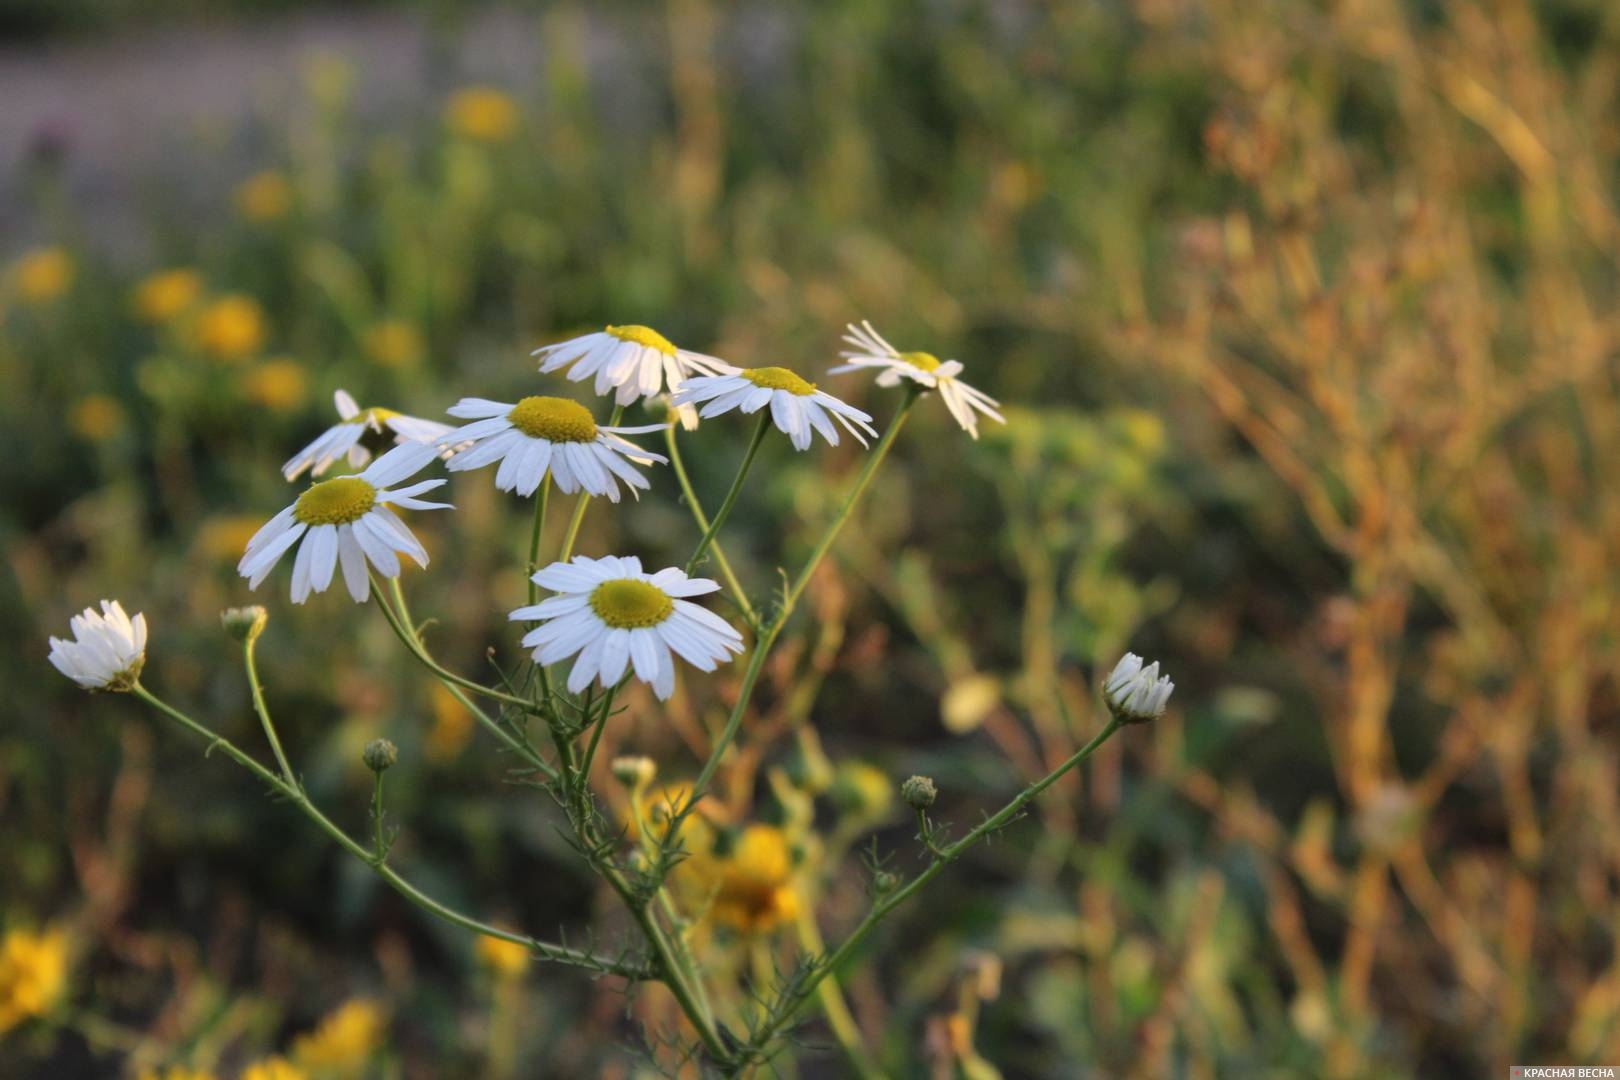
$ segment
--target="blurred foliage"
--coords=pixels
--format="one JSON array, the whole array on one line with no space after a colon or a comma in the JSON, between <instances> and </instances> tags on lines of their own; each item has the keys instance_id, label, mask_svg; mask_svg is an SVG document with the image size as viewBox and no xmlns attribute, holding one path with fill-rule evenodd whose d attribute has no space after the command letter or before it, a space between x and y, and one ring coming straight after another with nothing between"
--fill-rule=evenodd
<instances>
[{"instance_id":1,"label":"blurred foliage","mask_svg":"<svg viewBox=\"0 0 1620 1080\"><path fill-rule=\"evenodd\" d=\"M823 578L748 731L759 753L730 770L715 800L726 821L815 827L821 932L834 941L864 910L867 842L909 867L913 832L856 767L938 779L940 818L966 824L1068 753L1098 722L1088 677L1127 647L1162 659L1180 686L1171 717L1112 745L993 845L965 859L844 981L868 1040L894 1066L927 1061L938 1076L1482 1075L1514 1061L1620 1061L1620 613L1620 399L1618 10L1599 1L1165 0L1115 4L826 3L791 9L677 0L619 10L556 4L532 18L543 60L533 92L507 99L472 70L381 130L352 113L353 72L323 60L274 145L203 205L153 203L141 260L110 256L85 229L47 161L32 163L40 236L0 252L1 581L0 926L67 934L68 987L47 1013L0 1036L8 1074L66 1076L184 1065L227 1073L345 1027L323 1017L349 1000L385 1003L381 1075L626 1074L636 1030L614 989L536 965L525 976L400 902L234 774L119 700L86 700L44 664L44 638L96 597L117 596L153 624L148 681L245 740L253 719L216 612L247 597L232 567L248 534L287 498L277 465L330 420L332 390L431 417L463 393L497 398L536 385L528 349L607 322L647 322L681 344L745 362L827 367L844 321L868 316L900 345L963 359L969 378L1009 404L1009 424L970 444L938 408L923 408ZM544 932L618 934L531 791L502 783L505 764L395 648L383 621L334 593L294 609L272 577L260 662L311 795L358 828L370 794L359 748L381 734L400 745L389 796L412 877L449 901ZM517 651L501 615L520 592L525 511L475 474L453 482L454 520L415 521L435 564L405 583L445 660L465 672ZM731 527L730 554L761 596L776 580L767 556L829 514L858 448L793 455L770 445ZM662 497L587 518L583 548L682 558L694 536L661 475ZM665 715L641 705L604 740L652 756L677 781L713 726L712 706L678 697ZM685 452L700 494L717 499L738 453L735 431L710 423ZM815 1075L843 1068L811 1020L802 1057ZM854 376L835 388L880 416L889 403ZM806 812L790 792L833 784Z\"/></svg>"}]
</instances>

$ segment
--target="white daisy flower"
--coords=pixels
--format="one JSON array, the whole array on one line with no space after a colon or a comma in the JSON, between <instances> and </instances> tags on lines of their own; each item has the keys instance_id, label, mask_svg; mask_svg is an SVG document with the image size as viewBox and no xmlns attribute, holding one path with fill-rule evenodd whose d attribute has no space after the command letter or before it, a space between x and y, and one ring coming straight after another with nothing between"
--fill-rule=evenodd
<instances>
[{"instance_id":1,"label":"white daisy flower","mask_svg":"<svg viewBox=\"0 0 1620 1080\"><path fill-rule=\"evenodd\" d=\"M452 430L449 425L407 415L381 407L361 409L350 394L340 388L334 394L334 404L342 421L328 429L287 461L282 467L283 475L291 482L308 468L313 477L319 477L340 458L346 457L349 468L360 469L371 457L372 451L387 445L390 433L394 443L434 443Z\"/></svg>"},{"instance_id":2,"label":"white daisy flower","mask_svg":"<svg viewBox=\"0 0 1620 1080\"><path fill-rule=\"evenodd\" d=\"M637 678L650 685L660 701L669 698L674 684L673 653L701 671L710 672L743 649L742 636L720 617L684 598L716 591L721 585L709 579L690 578L679 568L667 568L652 574L644 573L637 557L574 558L570 563L556 562L533 574L533 582L558 594L510 613L511 620L544 621L521 640L538 664L549 665L577 653L566 687L572 693L581 693L594 678L605 688L618 684L629 664Z\"/></svg>"},{"instance_id":3,"label":"white daisy flower","mask_svg":"<svg viewBox=\"0 0 1620 1080\"><path fill-rule=\"evenodd\" d=\"M1163 714L1175 684L1167 676L1160 676L1158 661L1144 668L1142 658L1132 653L1127 653L1116 665L1105 681L1103 691L1105 700L1112 713L1123 723L1138 723L1156 719Z\"/></svg>"},{"instance_id":4,"label":"white daisy flower","mask_svg":"<svg viewBox=\"0 0 1620 1080\"><path fill-rule=\"evenodd\" d=\"M531 354L541 360L539 371L545 374L567 369L567 379L578 382L594 377L594 391L601 396L614 388L616 405L626 406L641 398L652 398L665 389L673 393L692 374L713 374L727 366L713 356L680 349L654 329L639 325L607 326L604 330L538 349ZM697 425L697 414L689 407L678 411L684 428L691 431Z\"/></svg>"},{"instance_id":5,"label":"white daisy flower","mask_svg":"<svg viewBox=\"0 0 1620 1080\"><path fill-rule=\"evenodd\" d=\"M133 686L143 665L147 631L144 615L137 613L131 620L118 601L102 599L100 614L89 608L70 620L74 640L49 638L50 651L49 660L60 672L90 691L127 691Z\"/></svg>"},{"instance_id":6,"label":"white daisy flower","mask_svg":"<svg viewBox=\"0 0 1620 1080\"><path fill-rule=\"evenodd\" d=\"M643 449L621 436L662 430L662 424L633 427L597 425L589 411L577 402L549 396L528 396L513 405L476 398L464 398L448 410L451 415L476 421L451 431L448 439L467 444L447 462L449 471L467 471L501 461L496 477L496 488L530 497L549 470L559 490L567 494L579 490L619 502L621 480L638 497L637 489L648 489L649 483L630 463L642 465L668 461L664 456Z\"/></svg>"},{"instance_id":7,"label":"white daisy flower","mask_svg":"<svg viewBox=\"0 0 1620 1080\"><path fill-rule=\"evenodd\" d=\"M870 425L870 415L822 391L792 371L779 367L740 368L725 364L723 374L688 378L671 399L677 405L707 402L698 414L704 419L738 408L750 415L769 404L774 425L788 436L796 450L808 450L812 440L812 431L818 432L832 445L838 445L839 436L829 414L865 446L863 434L876 437L877 433Z\"/></svg>"},{"instance_id":8,"label":"white daisy flower","mask_svg":"<svg viewBox=\"0 0 1620 1080\"><path fill-rule=\"evenodd\" d=\"M829 374L841 374L863 369L878 369L877 385L888 388L898 386L904 377L926 388L936 390L954 419L974 439L978 438L976 411L1001 423L1006 423L996 400L959 380L963 365L957 360L942 361L930 353L918 351L900 352L888 342L865 320L859 325L848 324L843 340L852 347L839 352L849 363L830 369Z\"/></svg>"},{"instance_id":9,"label":"white daisy flower","mask_svg":"<svg viewBox=\"0 0 1620 1080\"><path fill-rule=\"evenodd\" d=\"M326 591L338 566L351 596L358 603L368 598L367 561L384 577L397 577L401 570L397 553L403 553L425 568L429 562L426 550L389 506L420 510L450 508L448 504L422 501L413 497L446 483L443 478L422 481L391 491L388 487L413 475L437 456L436 447L412 442L387 451L360 474L316 482L254 534L237 568L255 590L287 551L302 538L294 563L290 598L301 605L311 592Z\"/></svg>"}]
</instances>

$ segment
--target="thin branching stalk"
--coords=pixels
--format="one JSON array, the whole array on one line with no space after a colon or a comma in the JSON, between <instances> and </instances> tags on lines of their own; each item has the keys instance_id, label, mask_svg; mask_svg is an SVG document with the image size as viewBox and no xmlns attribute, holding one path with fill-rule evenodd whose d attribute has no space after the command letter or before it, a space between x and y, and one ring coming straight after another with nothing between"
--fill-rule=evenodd
<instances>
[{"instance_id":1,"label":"thin branching stalk","mask_svg":"<svg viewBox=\"0 0 1620 1080\"><path fill-rule=\"evenodd\" d=\"M761 409L761 414L733 481L714 517L700 539L685 567L686 574L691 574L717 536L733 509L748 473L770 426L770 412Z\"/></svg>"},{"instance_id":2,"label":"thin branching stalk","mask_svg":"<svg viewBox=\"0 0 1620 1080\"><path fill-rule=\"evenodd\" d=\"M257 674L254 653L256 645L255 635L250 634L243 640L243 654L244 666L250 689L253 705L266 737L280 768L283 777L289 785L298 786L298 781L285 754L267 708L261 684Z\"/></svg>"},{"instance_id":3,"label":"thin branching stalk","mask_svg":"<svg viewBox=\"0 0 1620 1080\"><path fill-rule=\"evenodd\" d=\"M710 521L698 500L680 454L676 432L677 421L672 419L664 432L671 468L675 475L685 503L702 535L710 535ZM749 627L757 632L758 618L717 537L711 537L710 544L717 567Z\"/></svg>"},{"instance_id":4,"label":"thin branching stalk","mask_svg":"<svg viewBox=\"0 0 1620 1080\"><path fill-rule=\"evenodd\" d=\"M300 788L287 782L226 738L150 693L139 681L130 689L136 696L206 742L208 754L217 749L264 782L272 791L285 798L347 852L361 860L397 892L427 913L466 930L522 945L542 958L636 980L652 978L654 973L640 965L603 959L586 952L491 925L449 907L425 893L392 869L378 853L372 852L329 819Z\"/></svg>"},{"instance_id":5,"label":"thin branching stalk","mask_svg":"<svg viewBox=\"0 0 1620 1080\"><path fill-rule=\"evenodd\" d=\"M1051 772L1021 791L1006 806L953 843L936 850L929 865L915 877L875 903L867 915L835 950L819 959L810 973L787 989L769 1011L768 1018L754 1029L749 1041L728 1064L722 1066L725 1076L735 1076L762 1059L767 1047L825 979L834 974L857 949L879 922L942 872L967 849L1015 819L1029 802L1086 759L1124 725L1113 717L1099 733Z\"/></svg>"}]
</instances>

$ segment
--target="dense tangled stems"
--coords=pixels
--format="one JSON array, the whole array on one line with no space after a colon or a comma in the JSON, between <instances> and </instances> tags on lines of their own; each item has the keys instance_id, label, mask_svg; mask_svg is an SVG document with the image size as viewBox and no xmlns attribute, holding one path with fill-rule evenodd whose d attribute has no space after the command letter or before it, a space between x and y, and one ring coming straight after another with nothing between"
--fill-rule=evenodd
<instances>
[{"instance_id":1,"label":"dense tangled stems","mask_svg":"<svg viewBox=\"0 0 1620 1080\"><path fill-rule=\"evenodd\" d=\"M899 408L880 436L867 415L783 367L742 368L676 347L649 327L625 325L540 350L541 373L560 372L613 398L613 417L601 423L584 404L538 392L511 403L464 397L449 413L470 423L456 430L379 407L363 410L341 392L337 403L342 421L288 461L287 476L321 472L342 456L355 466L370 458L364 433L399 441L358 474L317 481L251 537L238 569L254 588L297 543L290 596L296 604L326 589L339 571L354 601L372 597L403 646L557 799L577 854L623 902L642 940L615 951L566 947L453 910L411 884L391 863L392 834L384 826L384 778L399 752L387 739L373 741L362 757L373 778L371 836L353 837L310 800L278 735L255 665L253 650L268 617L263 608L231 609L221 619L240 646L255 713L276 765L274 770L214 729L156 697L140 681L146 646L144 617L128 618L115 601L73 619L74 641L52 640L52 663L89 690L127 690L244 767L422 910L475 934L499 971L520 973L526 955L667 987L707 1060L725 1076L743 1073L767 1058L780 1035L813 997L858 1073L879 1076L842 999L836 974L875 926L975 843L1014 821L1029 801L1083 761L1121 726L1162 715L1173 684L1127 654L1102 687L1113 720L1085 746L954 842L927 815L939 796L932 781L915 775L899 791L916 815L927 866L909 878L874 867L871 909L845 941L828 949L797 887L806 855L783 827L758 821L735 828L709 817L707 791L738 737L760 674L807 586L891 449L919 396L937 391L960 426L976 436L975 413L1001 420L993 400L955 380L963 365L924 353L897 353L866 323L851 327L844 371L876 369L878 386L903 389ZM451 473L500 462L494 486L535 499L528 545L529 602L509 611L513 621L539 623L520 638L532 665L531 677L491 686L451 671L434 659L400 587L401 553L426 567L428 552L392 509L449 509L415 497L447 482L439 477L394 488L443 456ZM841 504L764 616L726 561L719 539L770 425L804 451L817 433L836 446L839 425L863 443L876 437ZM621 823L603 812L589 779L602 732L624 709L619 694L638 679L662 702L675 690L677 659L707 675L743 653L747 657L727 719L692 779L653 791L656 763L635 755L615 759L610 772L631 794L632 816ZM651 487L633 466L668 461L678 479L698 536L687 565L646 572L636 555L590 557L572 552L588 497ZM675 424L735 411L763 412L724 499L711 518L699 504L676 449ZM728 993L694 951L710 932L752 942L786 924L798 927L800 968L783 981L753 978L750 994ZM539 562L545 512L551 488L577 495L575 512L553 562ZM691 573L712 554L753 641L693 598L718 592L722 585ZM676 409L668 423L630 429L617 424L624 405L668 392ZM892 785L851 773L846 798L856 817L891 801ZM666 429L667 459L622 437ZM549 667L573 657L566 681L552 680ZM537 723L549 750L530 740Z\"/></svg>"}]
</instances>

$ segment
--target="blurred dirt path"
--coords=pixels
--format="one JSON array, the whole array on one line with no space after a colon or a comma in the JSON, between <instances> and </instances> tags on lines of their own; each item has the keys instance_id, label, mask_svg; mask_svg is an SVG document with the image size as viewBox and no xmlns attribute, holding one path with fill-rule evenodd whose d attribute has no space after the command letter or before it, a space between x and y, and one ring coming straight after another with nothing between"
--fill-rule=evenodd
<instances>
[{"instance_id":1,"label":"blurred dirt path","mask_svg":"<svg viewBox=\"0 0 1620 1080\"><path fill-rule=\"evenodd\" d=\"M141 193L156 183L195 192L225 169L243 172L273 161L279 138L259 154L222 153L254 135L250 117L272 122L301 98L310 61L326 53L344 57L354 69L353 108L361 117L432 107L452 81L484 81L519 89L533 87L539 50L533 17L502 9L472 11L448 34L418 11L371 9L360 11L314 10L271 19L201 24L173 23L119 33L111 38L0 45L0 235L3 248L18 247L40 231L25 194L32 161L59 154L76 212L88 216L87 225L129 235Z\"/></svg>"}]
</instances>

